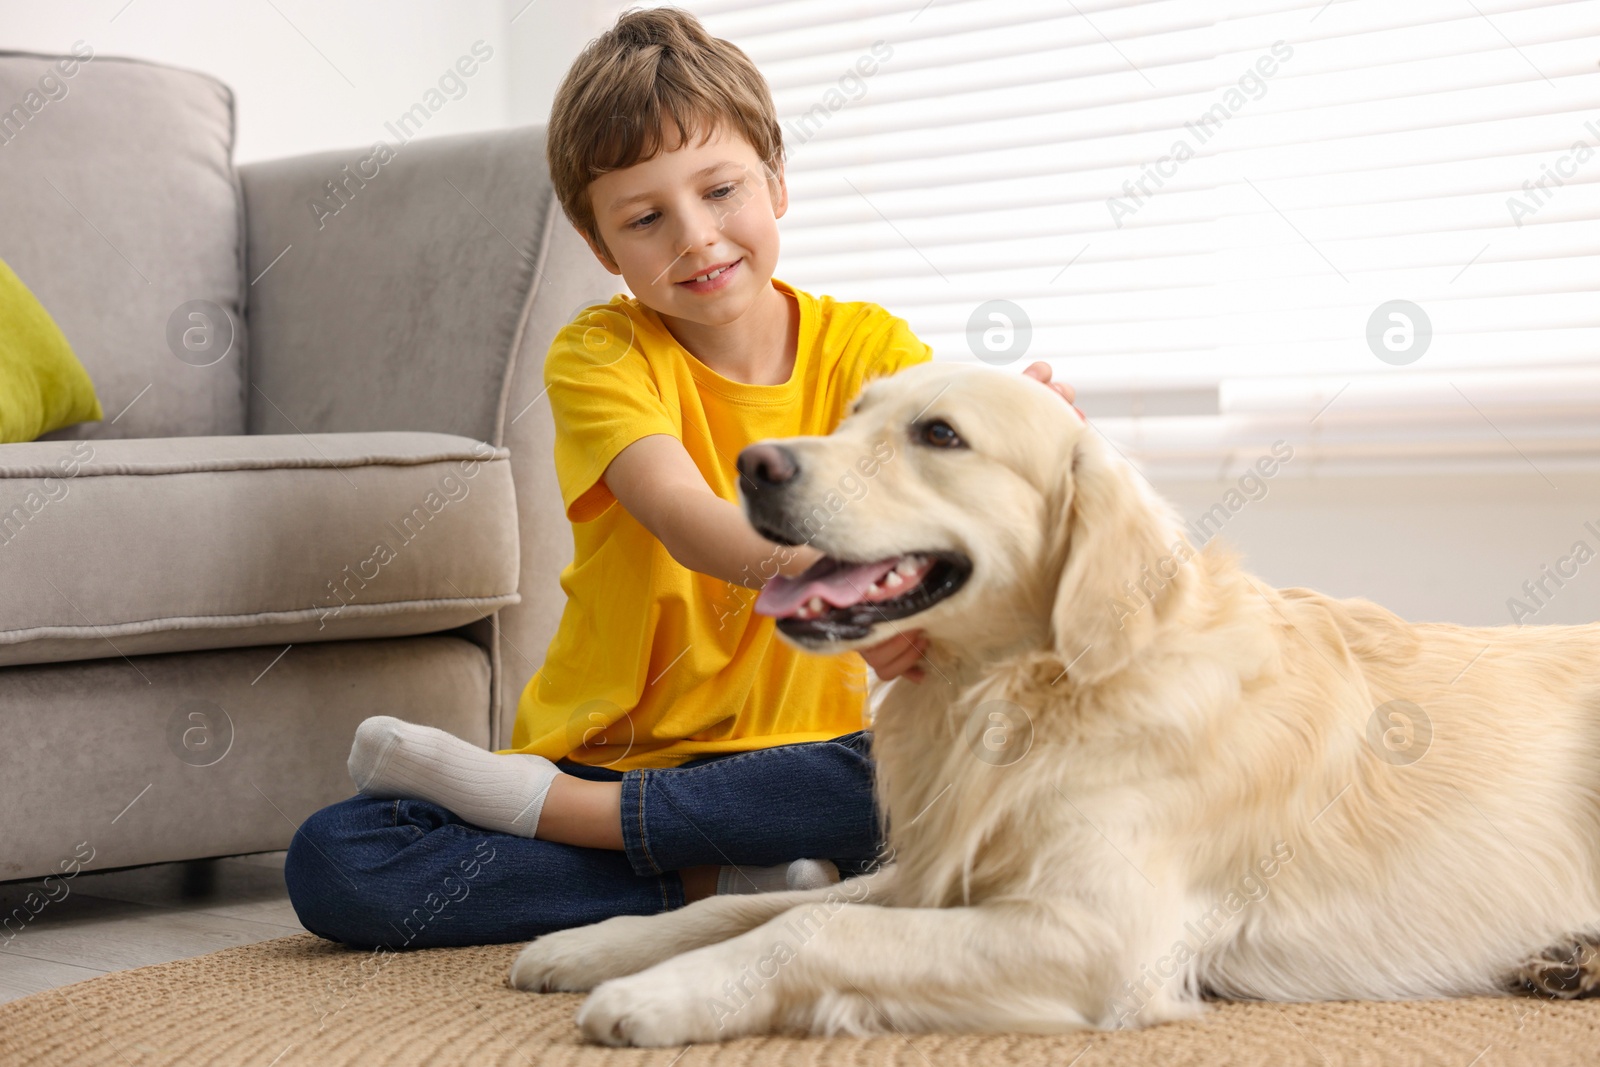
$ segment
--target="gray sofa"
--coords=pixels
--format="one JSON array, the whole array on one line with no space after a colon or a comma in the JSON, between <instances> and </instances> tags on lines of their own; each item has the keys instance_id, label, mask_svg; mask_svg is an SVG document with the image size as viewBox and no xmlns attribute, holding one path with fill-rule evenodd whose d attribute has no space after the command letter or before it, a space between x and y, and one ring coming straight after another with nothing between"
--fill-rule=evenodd
<instances>
[{"instance_id":1,"label":"gray sofa","mask_svg":"<svg viewBox=\"0 0 1600 1067\"><path fill-rule=\"evenodd\" d=\"M573 549L553 473L551 413L542 398L542 362L550 337L582 306L619 290L559 212L544 163L542 127L394 143L377 155L373 145L233 168L234 98L212 77L137 61L0 53L0 156L0 253L53 315L94 379L106 418L0 448L0 880L39 877L79 862L91 869L281 849L305 815L354 792L344 767L354 726L374 713L435 725L489 748L509 747L518 696L537 668L561 614L559 575Z\"/></svg>"}]
</instances>

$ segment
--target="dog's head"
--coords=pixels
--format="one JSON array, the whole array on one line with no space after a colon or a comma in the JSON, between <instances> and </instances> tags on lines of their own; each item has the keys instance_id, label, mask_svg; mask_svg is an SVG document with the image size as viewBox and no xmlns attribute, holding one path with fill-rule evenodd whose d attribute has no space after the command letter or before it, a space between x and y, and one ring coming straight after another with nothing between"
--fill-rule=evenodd
<instances>
[{"instance_id":1,"label":"dog's head","mask_svg":"<svg viewBox=\"0 0 1600 1067\"><path fill-rule=\"evenodd\" d=\"M1170 509L1053 390L1025 376L969 365L924 362L867 385L833 435L768 440L747 447L737 458L745 513L760 534L781 544L809 543L826 556L801 577L768 579L755 610L776 618L779 634L798 647L821 653L868 647L918 627L933 641L985 661L1014 650L1053 646L1081 681L1108 674L1127 662L1150 637L1185 578L1188 546Z\"/></svg>"}]
</instances>

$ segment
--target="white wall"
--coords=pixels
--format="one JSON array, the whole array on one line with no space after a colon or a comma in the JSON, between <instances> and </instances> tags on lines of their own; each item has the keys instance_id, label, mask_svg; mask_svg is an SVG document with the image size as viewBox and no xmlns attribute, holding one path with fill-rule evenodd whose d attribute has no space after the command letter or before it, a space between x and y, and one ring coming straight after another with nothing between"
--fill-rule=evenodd
<instances>
[{"instance_id":1,"label":"white wall","mask_svg":"<svg viewBox=\"0 0 1600 1067\"><path fill-rule=\"evenodd\" d=\"M1541 460L1540 471L1423 474L1325 475L1295 470L1292 462L1224 522L1219 537L1243 553L1246 569L1276 587L1302 585L1336 596L1364 596L1411 620L1499 627L1516 623L1507 602L1516 597L1536 612L1519 620L1526 625L1600 622L1600 474L1591 463L1565 467ZM1222 501L1237 480L1158 480L1153 484L1190 521ZM1586 543L1589 562L1571 558L1577 541ZM1524 582L1542 583L1544 591L1524 592Z\"/></svg>"},{"instance_id":2,"label":"white wall","mask_svg":"<svg viewBox=\"0 0 1600 1067\"><path fill-rule=\"evenodd\" d=\"M0 0L0 49L63 52L82 39L100 55L134 56L203 71L224 80L235 92L237 123L236 161L243 162L334 148L366 147L385 134L384 125L419 101L477 41L493 53L460 88L446 82L446 103L430 118L423 137L546 121L557 82L584 43L599 33L614 15L608 4L547 0L261 0L105 0Z\"/></svg>"},{"instance_id":3,"label":"white wall","mask_svg":"<svg viewBox=\"0 0 1600 1067\"><path fill-rule=\"evenodd\" d=\"M530 0L506 0L509 36L514 63L510 64L509 121L515 125L546 122L558 84L585 44L609 28L626 5L609 0Z\"/></svg>"}]
</instances>

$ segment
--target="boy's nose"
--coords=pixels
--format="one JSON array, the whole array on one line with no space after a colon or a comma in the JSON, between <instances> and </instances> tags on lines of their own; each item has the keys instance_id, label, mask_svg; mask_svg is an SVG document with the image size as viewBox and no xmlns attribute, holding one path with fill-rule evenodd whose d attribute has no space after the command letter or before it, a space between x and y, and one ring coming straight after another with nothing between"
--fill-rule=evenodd
<instances>
[{"instance_id":1,"label":"boy's nose","mask_svg":"<svg viewBox=\"0 0 1600 1067\"><path fill-rule=\"evenodd\" d=\"M683 215L683 227L678 242L678 247L688 249L701 248L713 262L721 261L709 254L726 239L725 229L731 212L726 206L712 204L703 210L688 212ZM723 259L734 258L723 255Z\"/></svg>"},{"instance_id":2,"label":"boy's nose","mask_svg":"<svg viewBox=\"0 0 1600 1067\"><path fill-rule=\"evenodd\" d=\"M778 444L758 443L747 447L740 452L736 465L741 475L757 489L779 488L792 480L799 472L798 464L792 452Z\"/></svg>"}]
</instances>

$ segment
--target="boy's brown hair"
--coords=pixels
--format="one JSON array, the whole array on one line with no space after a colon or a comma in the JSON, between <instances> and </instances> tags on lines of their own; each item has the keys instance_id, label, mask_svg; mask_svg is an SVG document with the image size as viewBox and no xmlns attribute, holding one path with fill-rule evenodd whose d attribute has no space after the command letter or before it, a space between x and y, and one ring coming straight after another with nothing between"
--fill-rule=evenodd
<instances>
[{"instance_id":1,"label":"boy's brown hair","mask_svg":"<svg viewBox=\"0 0 1600 1067\"><path fill-rule=\"evenodd\" d=\"M547 131L546 156L556 195L569 222L612 258L600 235L588 187L597 176L648 160L663 150L668 120L676 126L678 136L672 147L686 143L693 130L708 138L718 128L744 136L768 170L767 179L773 183L784 159L782 136L768 84L748 56L731 42L712 37L694 15L675 6L623 11L613 28L588 43L568 71L555 96Z\"/></svg>"}]
</instances>

